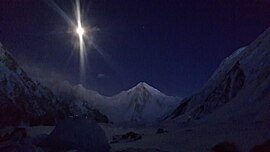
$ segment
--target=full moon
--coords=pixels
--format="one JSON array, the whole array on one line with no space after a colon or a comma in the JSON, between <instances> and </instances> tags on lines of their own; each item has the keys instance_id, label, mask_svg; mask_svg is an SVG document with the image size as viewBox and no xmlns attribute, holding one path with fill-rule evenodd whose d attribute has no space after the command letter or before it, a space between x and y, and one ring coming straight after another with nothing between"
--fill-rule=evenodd
<instances>
[{"instance_id":1,"label":"full moon","mask_svg":"<svg viewBox=\"0 0 270 152\"><path fill-rule=\"evenodd\" d=\"M77 34L80 36L82 36L85 32L83 28L82 27L78 27L76 30Z\"/></svg>"}]
</instances>

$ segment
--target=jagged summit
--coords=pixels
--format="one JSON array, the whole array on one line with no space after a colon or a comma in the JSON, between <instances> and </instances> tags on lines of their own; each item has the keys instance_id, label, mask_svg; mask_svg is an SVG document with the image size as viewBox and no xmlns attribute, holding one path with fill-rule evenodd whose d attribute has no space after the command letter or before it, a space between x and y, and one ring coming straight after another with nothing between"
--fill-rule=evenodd
<instances>
[{"instance_id":1,"label":"jagged summit","mask_svg":"<svg viewBox=\"0 0 270 152\"><path fill-rule=\"evenodd\" d=\"M126 91L130 93L133 92L141 93L146 92L147 92L152 95L159 95L166 96L166 95L162 93L162 92L146 83L147 82L141 82L139 83L134 87Z\"/></svg>"},{"instance_id":2,"label":"jagged summit","mask_svg":"<svg viewBox=\"0 0 270 152\"><path fill-rule=\"evenodd\" d=\"M112 120L116 123L125 123L129 122L142 124L155 122L173 110L173 109L177 104L180 98L168 96L164 94L157 89L144 82L140 82L135 86L127 91L123 91L115 96L109 98L110 104L104 111L105 114L109 114ZM105 107L103 103L102 108Z\"/></svg>"},{"instance_id":3,"label":"jagged summit","mask_svg":"<svg viewBox=\"0 0 270 152\"><path fill-rule=\"evenodd\" d=\"M135 86L138 87L152 87L150 85L145 82L140 82Z\"/></svg>"},{"instance_id":4,"label":"jagged summit","mask_svg":"<svg viewBox=\"0 0 270 152\"><path fill-rule=\"evenodd\" d=\"M150 85L145 82L140 82L134 87L152 87Z\"/></svg>"}]
</instances>

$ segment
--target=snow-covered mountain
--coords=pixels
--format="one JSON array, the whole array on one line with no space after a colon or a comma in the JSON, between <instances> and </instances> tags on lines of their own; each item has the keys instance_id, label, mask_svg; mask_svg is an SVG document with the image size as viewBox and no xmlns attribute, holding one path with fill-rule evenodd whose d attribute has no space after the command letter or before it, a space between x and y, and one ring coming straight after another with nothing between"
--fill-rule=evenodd
<instances>
[{"instance_id":1,"label":"snow-covered mountain","mask_svg":"<svg viewBox=\"0 0 270 152\"><path fill-rule=\"evenodd\" d=\"M126 91L123 91L118 94L111 97L107 97L99 94L98 92L86 89L82 85L78 85L72 86L69 82L65 81L66 82L54 82L48 85L55 93L67 100L71 98L74 100L78 100L87 101L84 103L97 109L102 113L108 116L109 120L117 124L123 123L146 124L155 122L170 113L177 104L180 99L176 97L167 96L158 90L152 87L146 83L142 82L138 84L134 87Z\"/></svg>"},{"instance_id":2,"label":"snow-covered mountain","mask_svg":"<svg viewBox=\"0 0 270 152\"><path fill-rule=\"evenodd\" d=\"M268 29L253 42L248 46L240 49L236 51L230 56L225 59L209 80L204 88L199 92L187 98L183 99L178 107L171 114L167 116L167 119L174 119L178 121L185 121L203 119L204 120L223 121L227 120L250 121L258 121L269 120L270 112L270 108L269 104L270 98L270 29Z\"/></svg>"},{"instance_id":3,"label":"snow-covered mountain","mask_svg":"<svg viewBox=\"0 0 270 152\"><path fill-rule=\"evenodd\" d=\"M25 121L29 121L32 123L51 123L55 120L54 115L58 115L60 117L65 113L59 109L58 110L59 101L53 94L50 90L42 86L38 83L32 81L28 76L19 66L16 62L11 56L9 52L7 51L1 46L0 49L0 104L1 102L0 111L0 124L3 125L16 124L23 120Z\"/></svg>"},{"instance_id":4,"label":"snow-covered mountain","mask_svg":"<svg viewBox=\"0 0 270 152\"><path fill-rule=\"evenodd\" d=\"M83 102L70 102L62 99L55 96L53 92L39 83L32 81L30 77L24 71L16 62L8 51L3 48L2 43L0 46L0 105L0 126L5 125L16 125L22 122L29 123L33 125L44 124L52 124L59 119L74 115L78 115L82 114L90 116L97 120L99 118L104 116L96 110L94 110L87 106L83 106Z\"/></svg>"},{"instance_id":5,"label":"snow-covered mountain","mask_svg":"<svg viewBox=\"0 0 270 152\"><path fill-rule=\"evenodd\" d=\"M112 119L116 122L123 122L146 123L152 123L160 119L173 110L173 109L177 104L180 98L168 96L144 82L141 82L134 87L126 91L122 91L122 92L114 96L109 98L110 102L110 107L108 110L111 114Z\"/></svg>"},{"instance_id":6,"label":"snow-covered mountain","mask_svg":"<svg viewBox=\"0 0 270 152\"><path fill-rule=\"evenodd\" d=\"M98 92L90 90L85 89L82 85L78 85L74 86L67 81L55 81L51 82L47 82L45 83L53 92L57 97L63 101L65 101L65 103L68 107L69 113L70 113L74 116L79 116L81 115L88 116L92 117L98 122L108 123L109 121L108 117L100 112L97 108L97 102L101 102L104 101L104 96L100 95Z\"/></svg>"}]
</instances>

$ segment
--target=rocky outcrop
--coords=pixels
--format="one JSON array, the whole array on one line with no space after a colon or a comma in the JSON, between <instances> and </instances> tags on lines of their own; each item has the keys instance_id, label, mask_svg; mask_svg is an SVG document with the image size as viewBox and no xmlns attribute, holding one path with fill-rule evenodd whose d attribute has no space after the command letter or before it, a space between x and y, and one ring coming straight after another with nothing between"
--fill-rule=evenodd
<instances>
[{"instance_id":1,"label":"rocky outcrop","mask_svg":"<svg viewBox=\"0 0 270 152\"><path fill-rule=\"evenodd\" d=\"M37 82L33 81L21 67L16 62L8 51L2 47L0 47L0 127L7 126L16 126L21 124L36 125L55 125L56 122L70 116L83 116L90 117L94 119L99 122L107 123L109 122L108 118L97 110L93 110L93 108L86 104L80 101L73 100L69 101L61 98L55 95L51 90Z\"/></svg>"},{"instance_id":2,"label":"rocky outcrop","mask_svg":"<svg viewBox=\"0 0 270 152\"><path fill-rule=\"evenodd\" d=\"M186 122L192 120L196 120L208 117L209 119L217 121L218 120L232 119L244 119L243 114L244 115L258 119L265 119L269 110L266 101L267 91L270 85L270 61L270 29L268 29L253 42L249 46L241 48L236 51L230 56L224 59L218 68L210 78L202 90L195 94L182 100L175 110L165 118L167 120L176 119L181 122ZM253 114L255 106L258 111L264 111L257 115ZM242 118L239 117L241 112ZM218 115L217 112L221 112Z\"/></svg>"}]
</instances>

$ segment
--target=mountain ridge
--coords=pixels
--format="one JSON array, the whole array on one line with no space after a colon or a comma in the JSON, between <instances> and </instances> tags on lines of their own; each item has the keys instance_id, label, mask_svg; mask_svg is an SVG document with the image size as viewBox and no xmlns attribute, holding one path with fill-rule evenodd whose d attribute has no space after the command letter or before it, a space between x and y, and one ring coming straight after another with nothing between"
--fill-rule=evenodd
<instances>
[{"instance_id":1,"label":"mountain ridge","mask_svg":"<svg viewBox=\"0 0 270 152\"><path fill-rule=\"evenodd\" d=\"M84 112L78 103L69 103L64 100L59 99L50 89L42 85L38 82L32 80L28 75L17 63L12 56L8 51L9 50L4 49L1 43L0 52L0 104L3 106L0 106L0 125L18 125L22 123L33 125L51 125L55 124L58 120L77 115L80 110L79 115L86 115L95 119L100 120L104 119L104 115L95 110L93 110L89 107L85 107ZM7 114L10 117L6 117Z\"/></svg>"},{"instance_id":2,"label":"mountain ridge","mask_svg":"<svg viewBox=\"0 0 270 152\"><path fill-rule=\"evenodd\" d=\"M86 89L81 85L77 85L65 84L69 82L65 82L63 85L66 87L61 87L61 82L57 83L53 83L54 87L51 87L54 92L62 91L64 96L68 97L72 94L76 99L83 100L92 107L94 107L109 117L110 120L115 123L131 122L146 123L146 121L151 123L156 121L162 117L171 110L180 99L179 97L169 96L166 95L157 89L151 86L145 82L140 82L134 86L115 95L111 96L104 96L100 94L96 91ZM149 108L149 112L145 112L145 107ZM155 109L159 109L154 111L150 109Z\"/></svg>"},{"instance_id":3,"label":"mountain ridge","mask_svg":"<svg viewBox=\"0 0 270 152\"><path fill-rule=\"evenodd\" d=\"M236 113L242 112L241 115L249 115L246 109L252 110L253 104L267 111L262 103L266 100L263 96L264 92L270 85L270 46L270 28L269 28L264 32L254 41L246 47L241 48L237 50L231 55L223 60L220 65L211 77L203 89L197 93L190 96L182 100L176 109L171 114L166 117L166 119L182 122L193 120L207 120L218 121L216 120L222 121L236 119L241 120ZM261 98L261 100L257 100L256 98ZM245 109L241 107L247 107ZM262 110L257 109L258 111Z\"/></svg>"}]
</instances>

